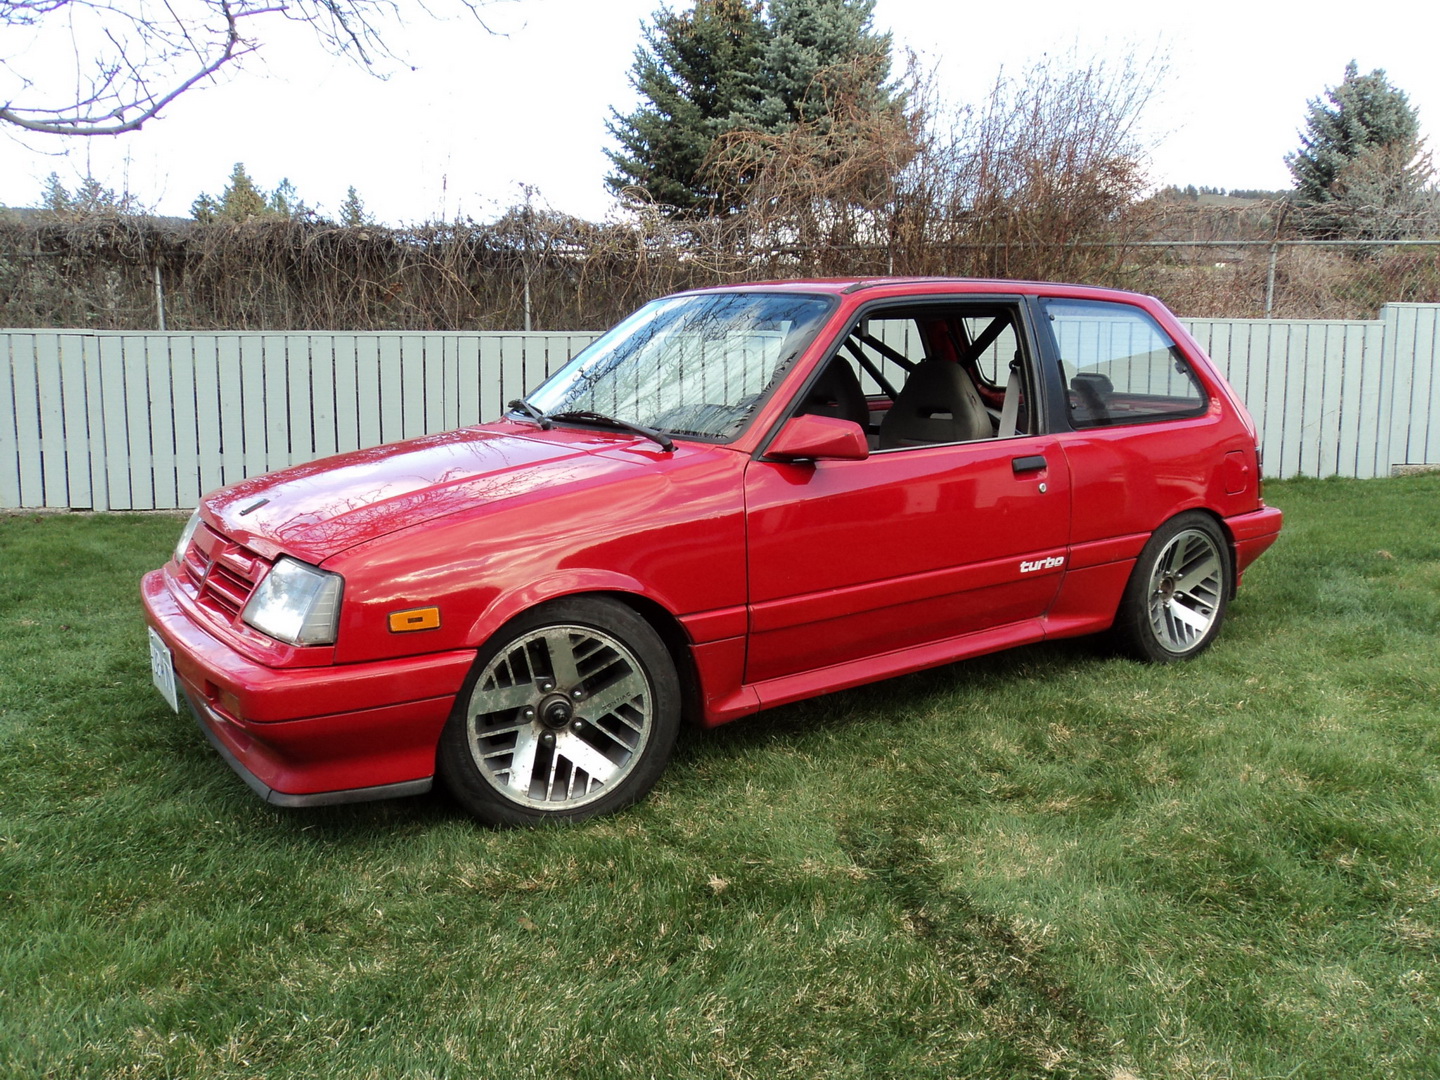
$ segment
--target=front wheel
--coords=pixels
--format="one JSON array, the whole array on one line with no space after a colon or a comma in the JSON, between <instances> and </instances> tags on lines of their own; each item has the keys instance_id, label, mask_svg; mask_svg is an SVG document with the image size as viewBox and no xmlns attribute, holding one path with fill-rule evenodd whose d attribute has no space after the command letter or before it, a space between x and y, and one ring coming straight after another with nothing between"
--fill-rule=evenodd
<instances>
[{"instance_id":1,"label":"front wheel","mask_svg":"<svg viewBox=\"0 0 1440 1080\"><path fill-rule=\"evenodd\" d=\"M1155 532L1142 550L1125 592L1114 628L1121 647L1139 659L1161 663L1191 658L1209 647L1221 627L1232 586L1232 567L1229 548L1217 524L1207 515L1195 512L1178 515Z\"/></svg>"},{"instance_id":2,"label":"front wheel","mask_svg":"<svg viewBox=\"0 0 1440 1080\"><path fill-rule=\"evenodd\" d=\"M449 789L466 809L486 823L508 826L579 820L626 806L643 796L655 783L669 759L679 727L680 693L675 667L663 642L647 621L625 605L599 597L582 597L546 604L506 625L481 651L441 737L436 766Z\"/></svg>"}]
</instances>

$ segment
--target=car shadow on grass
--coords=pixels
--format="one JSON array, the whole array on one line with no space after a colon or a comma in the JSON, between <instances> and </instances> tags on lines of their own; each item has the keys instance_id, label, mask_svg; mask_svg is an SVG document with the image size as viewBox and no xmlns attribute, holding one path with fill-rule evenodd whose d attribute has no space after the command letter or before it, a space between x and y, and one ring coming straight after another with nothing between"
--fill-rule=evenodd
<instances>
[{"instance_id":1,"label":"car shadow on grass","mask_svg":"<svg viewBox=\"0 0 1440 1080\"><path fill-rule=\"evenodd\" d=\"M1114 653L1099 638L1080 638L1029 645L903 675L769 709L710 730L688 724L682 731L674 760L712 753L725 753L732 749L745 749L779 739L794 739L818 732L836 735L858 725L882 721L904 725L908 716L925 711L956 692L1003 687L1025 680L1049 677L1061 678L1076 669L1114 659Z\"/></svg>"},{"instance_id":2,"label":"car shadow on grass","mask_svg":"<svg viewBox=\"0 0 1440 1080\"><path fill-rule=\"evenodd\" d=\"M926 722L919 718L941 708L956 695L992 692L1002 697L1020 683L1036 679L1064 680L1078 670L1114 658L1101 638L1085 638L1035 644L949 664L765 710L713 729L683 724L669 768L658 785L682 776L686 786L701 781L710 768L764 752L767 747L798 748L818 739L827 742L882 724L892 730ZM298 808L281 807L259 801L203 744L183 766L196 797L214 801L202 813L213 816L237 815L254 826L302 841L322 843L372 843L472 823L438 780L434 789L426 794L369 802ZM193 784L196 768L207 768L215 774L197 788Z\"/></svg>"}]
</instances>

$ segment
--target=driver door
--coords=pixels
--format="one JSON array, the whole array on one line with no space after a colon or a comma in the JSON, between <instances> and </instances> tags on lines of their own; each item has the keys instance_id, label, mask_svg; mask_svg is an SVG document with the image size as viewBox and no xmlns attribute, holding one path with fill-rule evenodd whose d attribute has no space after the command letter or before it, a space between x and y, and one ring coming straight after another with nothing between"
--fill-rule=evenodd
<instances>
[{"instance_id":1,"label":"driver door","mask_svg":"<svg viewBox=\"0 0 1440 1080\"><path fill-rule=\"evenodd\" d=\"M952 302L937 306L871 310L829 362L853 364L867 396L873 451L866 460L783 462L758 457L747 466L745 485L750 600L746 682L758 683L856 662L890 652L1040 620L1059 591L1069 533L1070 476L1056 438L1038 431L1037 380L1020 304ZM993 414L989 428L964 441L914 445L885 436L888 412L905 399L904 383L924 363L954 363L967 368ZM1019 430L1000 435L1005 388L985 378L985 364L1008 375L1012 356L1021 398ZM796 412L805 411L810 386L826 377L823 365L797 397Z\"/></svg>"}]
</instances>

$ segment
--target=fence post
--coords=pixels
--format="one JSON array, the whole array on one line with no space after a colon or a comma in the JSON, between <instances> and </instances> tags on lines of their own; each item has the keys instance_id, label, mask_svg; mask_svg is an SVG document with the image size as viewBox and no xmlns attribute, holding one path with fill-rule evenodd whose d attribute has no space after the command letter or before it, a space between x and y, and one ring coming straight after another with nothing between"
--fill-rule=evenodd
<instances>
[{"instance_id":1,"label":"fence post","mask_svg":"<svg viewBox=\"0 0 1440 1080\"><path fill-rule=\"evenodd\" d=\"M1264 311L1264 317L1268 319L1272 318L1273 312L1275 283L1279 245L1272 243L1269 252Z\"/></svg>"},{"instance_id":2,"label":"fence post","mask_svg":"<svg viewBox=\"0 0 1440 1080\"><path fill-rule=\"evenodd\" d=\"M166 331L166 324L164 304L164 297L160 267L157 262L153 267L153 275L157 321L157 329L162 332Z\"/></svg>"}]
</instances>

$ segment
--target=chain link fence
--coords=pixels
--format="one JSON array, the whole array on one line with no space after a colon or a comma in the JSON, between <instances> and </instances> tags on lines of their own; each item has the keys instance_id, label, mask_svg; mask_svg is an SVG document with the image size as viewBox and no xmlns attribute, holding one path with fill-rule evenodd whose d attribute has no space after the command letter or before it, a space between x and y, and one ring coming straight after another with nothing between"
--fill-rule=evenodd
<instances>
[{"instance_id":1,"label":"chain link fence","mask_svg":"<svg viewBox=\"0 0 1440 1080\"><path fill-rule=\"evenodd\" d=\"M144 330L593 330L607 326L652 297L681 289L751 279L902 274L1069 280L1152 292L1184 316L1228 318L1370 318L1386 302L1440 302L1440 240L1390 242L1236 238L1087 240L1056 244L1025 236L969 243L874 243L768 244L691 224L649 222L597 225L558 217L512 218L493 225L456 224L397 229L270 222L205 226L115 215L68 221L0 220L0 326Z\"/></svg>"}]
</instances>

